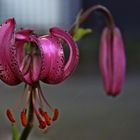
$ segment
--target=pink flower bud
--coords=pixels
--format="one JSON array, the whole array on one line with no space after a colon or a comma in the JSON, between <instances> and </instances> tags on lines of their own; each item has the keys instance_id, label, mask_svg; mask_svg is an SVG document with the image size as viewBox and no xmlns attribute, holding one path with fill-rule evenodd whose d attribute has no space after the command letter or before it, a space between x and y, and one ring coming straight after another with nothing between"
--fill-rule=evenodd
<instances>
[{"instance_id":1,"label":"pink flower bud","mask_svg":"<svg viewBox=\"0 0 140 140\"><path fill-rule=\"evenodd\" d=\"M120 31L117 27L115 27L112 29L106 27L103 31L101 38L100 50L99 59L99 63L102 77L104 85L105 90L107 94L111 96L115 96L119 94L122 88L123 83L125 75L125 68L126 64L124 47L123 40Z\"/></svg>"}]
</instances>

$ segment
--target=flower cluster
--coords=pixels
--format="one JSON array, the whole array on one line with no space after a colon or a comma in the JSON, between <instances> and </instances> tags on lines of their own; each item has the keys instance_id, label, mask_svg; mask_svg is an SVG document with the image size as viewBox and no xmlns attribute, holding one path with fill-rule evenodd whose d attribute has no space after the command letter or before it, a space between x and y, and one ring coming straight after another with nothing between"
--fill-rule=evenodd
<instances>
[{"instance_id":1,"label":"flower cluster","mask_svg":"<svg viewBox=\"0 0 140 140\"><path fill-rule=\"evenodd\" d=\"M19 31L15 32L15 24L16 26L15 20L12 18L5 21L0 27L0 79L5 83L9 85L16 85L22 82L26 82L25 94L26 92L26 101L23 109L21 112L21 121L23 126L26 126L27 122L26 113L31 100L33 105L33 109L39 123L39 127L43 129L53 121L57 119L59 113L58 109L55 109L50 106L44 96L40 87L39 81L49 84L56 84L61 82L71 75L71 74L75 69L78 63L79 55L78 49L76 44L68 33L57 27L51 28L49 35L39 36L35 35L32 30L28 29L22 29ZM65 57L63 47L63 43L66 43L70 50L69 58L67 62L65 62ZM10 121L13 123L16 122L12 113L12 110L8 109L7 111L7 115ZM54 114L51 118L44 108L43 104L47 104L47 105Z\"/></svg>"}]
</instances>

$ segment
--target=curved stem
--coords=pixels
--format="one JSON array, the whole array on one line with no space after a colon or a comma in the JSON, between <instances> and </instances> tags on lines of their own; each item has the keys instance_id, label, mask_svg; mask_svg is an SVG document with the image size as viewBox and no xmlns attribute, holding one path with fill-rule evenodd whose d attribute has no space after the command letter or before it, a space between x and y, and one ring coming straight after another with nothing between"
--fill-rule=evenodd
<instances>
[{"instance_id":1,"label":"curved stem","mask_svg":"<svg viewBox=\"0 0 140 140\"><path fill-rule=\"evenodd\" d=\"M29 109L28 116L28 121L26 126L21 135L20 140L26 140L30 133L32 129L33 125L34 112L32 100L32 96L33 92L32 94L33 90L31 87L30 101Z\"/></svg>"},{"instance_id":2,"label":"curved stem","mask_svg":"<svg viewBox=\"0 0 140 140\"><path fill-rule=\"evenodd\" d=\"M106 22L108 27L112 29L115 25L113 17L111 13L105 6L100 5L97 5L93 6L89 8L82 14L81 15L79 19L79 25L86 21L88 17L92 14L92 12L98 11L102 13L103 13L103 14L106 18ZM76 25L76 23L74 23L69 31L69 32L73 35Z\"/></svg>"}]
</instances>

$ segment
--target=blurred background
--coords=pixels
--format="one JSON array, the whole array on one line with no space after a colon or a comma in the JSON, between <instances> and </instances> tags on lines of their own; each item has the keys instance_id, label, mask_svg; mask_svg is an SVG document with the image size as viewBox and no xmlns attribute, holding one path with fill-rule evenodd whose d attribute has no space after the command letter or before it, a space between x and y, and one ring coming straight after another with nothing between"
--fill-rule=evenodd
<instances>
[{"instance_id":1,"label":"blurred background","mask_svg":"<svg viewBox=\"0 0 140 140\"><path fill-rule=\"evenodd\" d=\"M112 13L117 26L120 27L123 34L125 44L127 59L127 72L123 92L116 98L107 97L104 92L98 66L98 52L100 36L101 31L105 25L103 16L98 12L90 16L86 23L81 26L88 27L93 28L93 33L79 41L78 44L80 52L80 61L76 71L69 79L58 85L46 85L42 83L42 87L47 100L55 107L60 108L61 111L59 120L52 126L46 134L41 132L36 126L34 129L29 139L40 140L78 140L76 139L85 140L91 139L94 140L125 140L140 139L140 85L140 34L140 20L139 16L140 10L140 1L138 0L129 1L123 0L110 1L106 0L29 0L0 0L0 22L10 17L15 17L17 24L17 29L24 27L33 28L37 34L47 34L50 27L55 26L59 26L65 29L69 29L74 21L76 16L81 9L85 10L89 7L95 4L102 4L108 8ZM7 140L11 140L11 126L4 113L6 109L13 105L23 92L23 84L13 87L8 86L0 82L0 135L0 139ZM19 120L19 116L20 110L17 110L16 120ZM18 127L22 130L20 123L18 123Z\"/></svg>"}]
</instances>

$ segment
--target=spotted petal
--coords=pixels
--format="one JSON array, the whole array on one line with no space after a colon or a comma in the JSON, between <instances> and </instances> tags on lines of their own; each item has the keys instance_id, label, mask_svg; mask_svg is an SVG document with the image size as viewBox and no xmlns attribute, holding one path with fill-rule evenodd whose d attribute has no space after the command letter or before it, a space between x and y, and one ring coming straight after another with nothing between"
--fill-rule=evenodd
<instances>
[{"instance_id":1,"label":"spotted petal","mask_svg":"<svg viewBox=\"0 0 140 140\"><path fill-rule=\"evenodd\" d=\"M65 66L64 69L64 75L63 80L70 76L74 71L76 69L79 59L79 51L77 45L69 34L70 33L68 33L57 27L52 28L50 30L51 34L63 40L68 44L70 51L70 52L69 56L68 61Z\"/></svg>"},{"instance_id":2,"label":"spotted petal","mask_svg":"<svg viewBox=\"0 0 140 140\"><path fill-rule=\"evenodd\" d=\"M15 75L15 71L14 67L15 63L14 59L12 59L12 55L14 55L14 50L12 49L12 45L13 47L15 42L14 38L15 22L16 21L12 18L7 20L1 25L0 30L0 79L7 84L11 85L15 85L20 83L20 81L17 75Z\"/></svg>"},{"instance_id":3,"label":"spotted petal","mask_svg":"<svg viewBox=\"0 0 140 140\"><path fill-rule=\"evenodd\" d=\"M51 84L56 84L61 82L62 80L63 82L64 68L64 52L61 44L58 38L55 37L51 35L50 36L44 37L40 37L39 40L41 45L40 46L40 50L41 50L43 65L42 63L41 79L43 82Z\"/></svg>"},{"instance_id":4,"label":"spotted petal","mask_svg":"<svg viewBox=\"0 0 140 140\"><path fill-rule=\"evenodd\" d=\"M50 29L50 35L48 36L44 36L39 38L40 44L41 44L40 47L41 52L43 61L41 75L41 80L46 83L52 84L56 84L61 82L63 81L72 74L78 64L79 56L78 48L76 44L68 33L57 27L54 27ZM68 62L65 62L64 51L62 46L65 41L67 43L70 50L70 54L68 60Z\"/></svg>"}]
</instances>

